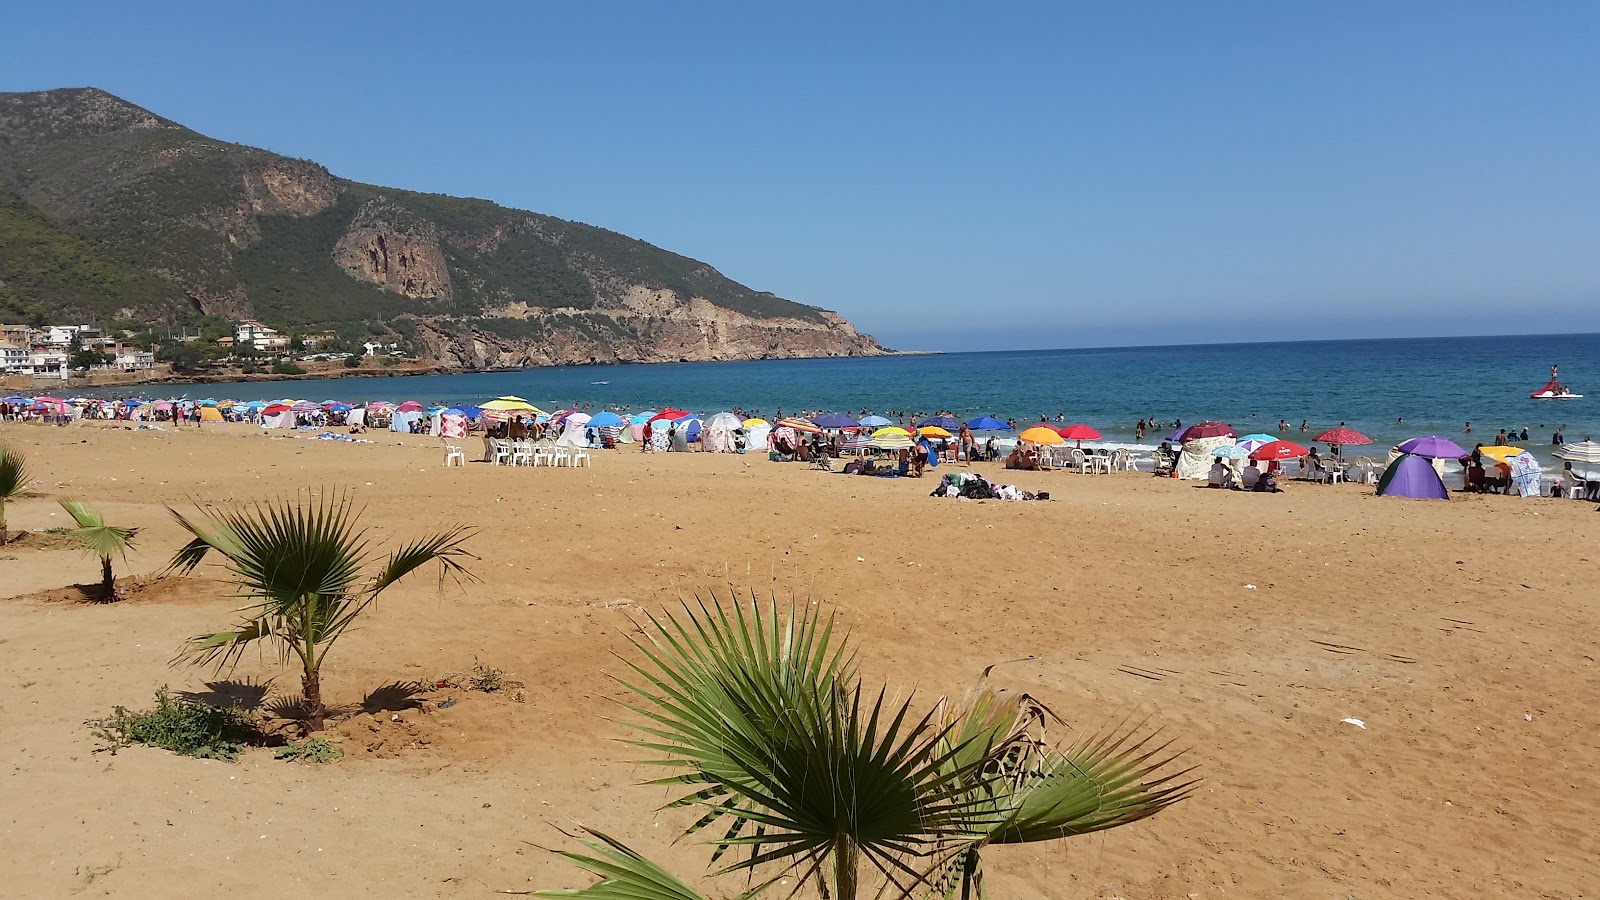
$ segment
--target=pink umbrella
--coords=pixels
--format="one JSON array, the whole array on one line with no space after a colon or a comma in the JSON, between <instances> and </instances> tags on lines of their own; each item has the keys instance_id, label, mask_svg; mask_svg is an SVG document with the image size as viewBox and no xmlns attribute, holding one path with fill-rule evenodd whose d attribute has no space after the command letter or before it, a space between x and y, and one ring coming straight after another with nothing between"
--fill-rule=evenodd
<instances>
[{"instance_id":1,"label":"pink umbrella","mask_svg":"<svg viewBox=\"0 0 1600 900\"><path fill-rule=\"evenodd\" d=\"M406 401L400 404L395 410L399 412L421 412L423 408L418 401Z\"/></svg>"}]
</instances>

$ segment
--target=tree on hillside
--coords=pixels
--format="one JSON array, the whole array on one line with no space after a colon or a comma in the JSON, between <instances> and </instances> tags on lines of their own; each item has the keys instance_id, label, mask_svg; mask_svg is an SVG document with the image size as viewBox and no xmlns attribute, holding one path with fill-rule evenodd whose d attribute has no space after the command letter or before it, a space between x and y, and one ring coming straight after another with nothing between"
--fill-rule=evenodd
<instances>
[{"instance_id":1,"label":"tree on hillside","mask_svg":"<svg viewBox=\"0 0 1600 900\"><path fill-rule=\"evenodd\" d=\"M1024 697L1008 697L981 684L959 705L942 701L918 717L910 696L894 700L887 685L869 689L857 673L854 654L812 607L779 613L775 604L713 602L685 606L685 615L651 616L636 645L646 660L628 664L635 677L624 684L637 698L624 706L637 716L635 746L659 755L646 761L673 773L650 784L675 786L685 793L667 805L702 811L684 835L710 835L713 864L731 851L735 860L716 871L755 877L749 896L787 876L815 884L818 895L836 900L923 895L969 898L985 896L981 852L989 844L1050 840L1112 828L1153 815L1185 797L1193 784L1168 768L1176 756L1129 731L1112 731L1060 749L1044 740L1044 707ZM538 892L543 896L693 900L700 895L615 839L590 829L586 852L561 854L602 879L584 890Z\"/></svg>"},{"instance_id":2,"label":"tree on hillside","mask_svg":"<svg viewBox=\"0 0 1600 900\"><path fill-rule=\"evenodd\" d=\"M369 578L363 573L375 560L366 529L358 525L359 514L348 491L324 493L320 500L275 501L235 510L205 510L193 517L168 509L195 538L175 555L169 570L190 573L212 551L220 553L244 595L255 598L237 629L194 637L184 652L198 663L233 666L249 644L262 640L279 646L284 658L294 657L300 663L306 733L322 730L327 714L320 683L321 667L334 644L386 589L430 561L441 563L441 574L467 575L459 560L470 555L461 547L473 529L455 527L411 541L392 551Z\"/></svg>"},{"instance_id":3,"label":"tree on hillside","mask_svg":"<svg viewBox=\"0 0 1600 900\"><path fill-rule=\"evenodd\" d=\"M72 536L80 543L87 552L98 557L102 567L102 599L108 602L117 600L112 564L112 556L121 556L126 561L126 553L139 529L110 526L105 524L99 512L82 501L74 500L61 500L60 505L73 519L77 526L72 532Z\"/></svg>"},{"instance_id":4,"label":"tree on hillside","mask_svg":"<svg viewBox=\"0 0 1600 900\"><path fill-rule=\"evenodd\" d=\"M189 343L175 343L163 347L157 352L156 357L158 361L169 363L175 371L183 373L191 373L200 370L207 361L205 353L201 348Z\"/></svg>"}]
</instances>

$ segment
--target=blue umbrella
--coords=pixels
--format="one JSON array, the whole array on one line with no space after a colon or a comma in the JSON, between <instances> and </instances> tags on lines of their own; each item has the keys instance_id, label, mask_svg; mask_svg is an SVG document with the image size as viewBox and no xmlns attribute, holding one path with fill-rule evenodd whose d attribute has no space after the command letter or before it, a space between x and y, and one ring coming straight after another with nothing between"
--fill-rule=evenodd
<instances>
[{"instance_id":1,"label":"blue umbrella","mask_svg":"<svg viewBox=\"0 0 1600 900\"><path fill-rule=\"evenodd\" d=\"M863 418L859 421L859 425L864 426L877 428L894 424L891 420L880 416L872 415Z\"/></svg>"},{"instance_id":2,"label":"blue umbrella","mask_svg":"<svg viewBox=\"0 0 1600 900\"><path fill-rule=\"evenodd\" d=\"M961 423L951 416L939 415L922 419L918 424L918 427L937 427L949 430L957 430L961 427Z\"/></svg>"},{"instance_id":3,"label":"blue umbrella","mask_svg":"<svg viewBox=\"0 0 1600 900\"><path fill-rule=\"evenodd\" d=\"M1002 430L1011 430L1010 426L1005 422L988 416L982 416L974 419L967 423L968 428L975 431Z\"/></svg>"},{"instance_id":4,"label":"blue umbrella","mask_svg":"<svg viewBox=\"0 0 1600 900\"><path fill-rule=\"evenodd\" d=\"M1182 436L1187 430L1187 426L1177 429L1167 434L1163 440L1169 442L1178 442L1182 441Z\"/></svg>"},{"instance_id":5,"label":"blue umbrella","mask_svg":"<svg viewBox=\"0 0 1600 900\"><path fill-rule=\"evenodd\" d=\"M1243 459L1248 457L1251 451L1240 445L1236 444L1214 448L1208 452L1208 456L1219 457L1231 459Z\"/></svg>"},{"instance_id":6,"label":"blue umbrella","mask_svg":"<svg viewBox=\"0 0 1600 900\"><path fill-rule=\"evenodd\" d=\"M587 424L590 427L619 427L626 424L624 419L612 412L604 411L593 416Z\"/></svg>"},{"instance_id":7,"label":"blue umbrella","mask_svg":"<svg viewBox=\"0 0 1600 900\"><path fill-rule=\"evenodd\" d=\"M327 407L327 411L338 413L348 412L353 408L349 406L341 403L336 403Z\"/></svg>"},{"instance_id":8,"label":"blue umbrella","mask_svg":"<svg viewBox=\"0 0 1600 900\"><path fill-rule=\"evenodd\" d=\"M813 420L813 424L825 429L838 429L858 427L863 423L847 415L835 413L831 413L819 417Z\"/></svg>"}]
</instances>

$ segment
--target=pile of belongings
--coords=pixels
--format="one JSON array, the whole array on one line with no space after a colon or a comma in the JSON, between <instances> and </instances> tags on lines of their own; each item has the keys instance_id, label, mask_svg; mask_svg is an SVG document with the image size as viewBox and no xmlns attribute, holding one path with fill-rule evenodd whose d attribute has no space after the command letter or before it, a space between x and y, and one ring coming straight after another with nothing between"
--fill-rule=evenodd
<instances>
[{"instance_id":1,"label":"pile of belongings","mask_svg":"<svg viewBox=\"0 0 1600 900\"><path fill-rule=\"evenodd\" d=\"M993 485L982 476L975 473L958 472L945 474L939 486L929 495L935 497L953 497L961 499L978 500L998 499L1003 500L1050 500L1049 492L1035 493L1023 490L1011 485Z\"/></svg>"}]
</instances>

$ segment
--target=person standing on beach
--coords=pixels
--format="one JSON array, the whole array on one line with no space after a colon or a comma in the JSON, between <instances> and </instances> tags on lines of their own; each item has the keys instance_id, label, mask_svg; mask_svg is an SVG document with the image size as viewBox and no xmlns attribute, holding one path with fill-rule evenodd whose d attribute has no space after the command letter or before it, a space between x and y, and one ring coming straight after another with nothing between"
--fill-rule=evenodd
<instances>
[{"instance_id":1,"label":"person standing on beach","mask_svg":"<svg viewBox=\"0 0 1600 900\"><path fill-rule=\"evenodd\" d=\"M647 421L644 425L641 436L641 452L649 452L652 448L653 429L651 423Z\"/></svg>"}]
</instances>

